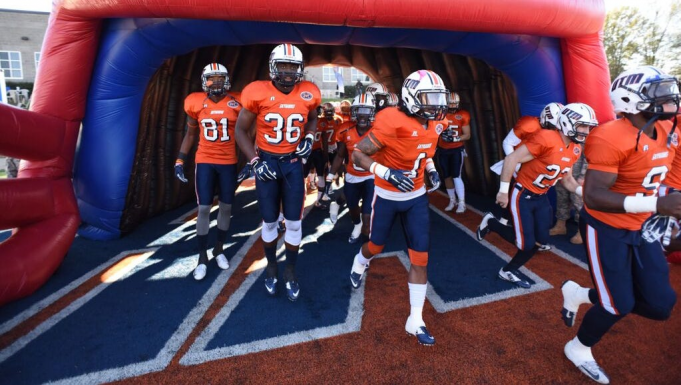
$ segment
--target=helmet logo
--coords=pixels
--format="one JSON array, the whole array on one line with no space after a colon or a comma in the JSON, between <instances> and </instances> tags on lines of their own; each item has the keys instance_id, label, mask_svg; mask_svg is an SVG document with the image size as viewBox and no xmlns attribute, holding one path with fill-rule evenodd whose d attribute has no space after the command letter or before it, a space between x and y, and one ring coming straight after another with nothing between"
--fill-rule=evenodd
<instances>
[{"instance_id":1,"label":"helmet logo","mask_svg":"<svg viewBox=\"0 0 681 385\"><path fill-rule=\"evenodd\" d=\"M562 112L562 114L567 116L568 118L573 120L577 120L581 119L583 115L577 112L567 108L565 108Z\"/></svg>"},{"instance_id":2,"label":"helmet logo","mask_svg":"<svg viewBox=\"0 0 681 385\"><path fill-rule=\"evenodd\" d=\"M404 87L412 89L417 87L420 83L420 80L410 79L406 79L404 83Z\"/></svg>"},{"instance_id":3,"label":"helmet logo","mask_svg":"<svg viewBox=\"0 0 681 385\"><path fill-rule=\"evenodd\" d=\"M613 91L617 88L622 87L624 87L631 84L635 84L640 82L644 74L642 73L635 73L637 74L632 74L625 77L622 77L615 80L612 85L611 90L612 91Z\"/></svg>"}]
</instances>

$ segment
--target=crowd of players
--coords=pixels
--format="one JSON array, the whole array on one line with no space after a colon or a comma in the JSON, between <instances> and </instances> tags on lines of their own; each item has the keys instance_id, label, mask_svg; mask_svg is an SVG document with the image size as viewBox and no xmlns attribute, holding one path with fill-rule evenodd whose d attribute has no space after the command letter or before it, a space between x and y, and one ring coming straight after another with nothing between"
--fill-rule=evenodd
<instances>
[{"instance_id":1,"label":"crowd of players","mask_svg":"<svg viewBox=\"0 0 681 385\"><path fill-rule=\"evenodd\" d=\"M346 204L354 227L347 241L360 245L349 272L350 286L359 288L372 258L382 252L394 222L400 217L411 263L408 275L410 311L404 329L422 344L431 346L436 342L421 316L426 296L430 224L428 193L439 189L442 178L450 202L444 210L462 213L466 210L465 189L461 173L466 154L464 144L471 136L469 112L459 109L460 95L448 90L439 75L427 69L414 72L405 79L399 94L391 93L383 83L370 84L349 103L342 103L339 116L331 103L322 104L319 88L304 79L303 55L297 47L283 43L273 49L269 61L270 80L254 81L238 93L231 91L227 69L217 62L206 65L201 76L203 91L190 94L185 101L188 128L175 166L175 175L185 183L184 164L198 137L195 180L198 207L197 232L199 259L193 275L196 280L204 279L209 262L208 251L209 216L215 190L218 186L217 242L211 252L221 270L230 267L222 246L226 242L236 187L244 180L254 175L257 200L263 220L261 235L267 262L264 285L270 295L278 294L281 278L287 299L295 302L302 292L296 272L306 189L318 190L315 206L329 210L330 220L335 223L340 205ZM580 228L595 289L589 289L569 280L562 285L564 322L573 327L580 304L593 304L585 315L576 337L565 345L565 356L593 381L608 383L610 379L595 360L590 349L622 318L630 312L661 321L668 318L677 298L669 283L669 270L661 246L681 250L681 240L675 239L674 218L681 217L681 176L681 156L675 157L679 137L675 129L679 105L678 80L650 66L624 72L614 80L609 94L619 119L599 125L594 109L583 103L549 103L538 117L522 117L504 142L505 159L491 168L501 177L496 202L508 211L499 217L486 212L477 230L478 241L494 230L519 248L515 256L498 273L499 278L525 289L532 286L518 270L539 250L547 247L553 216L546 192L560 181L568 191L583 197L585 205L580 214ZM584 151L589 167L584 180L572 178L571 169ZM281 231L285 246L285 269L279 275L275 246ZM237 170L238 148L249 162L242 170Z\"/></svg>"}]
</instances>

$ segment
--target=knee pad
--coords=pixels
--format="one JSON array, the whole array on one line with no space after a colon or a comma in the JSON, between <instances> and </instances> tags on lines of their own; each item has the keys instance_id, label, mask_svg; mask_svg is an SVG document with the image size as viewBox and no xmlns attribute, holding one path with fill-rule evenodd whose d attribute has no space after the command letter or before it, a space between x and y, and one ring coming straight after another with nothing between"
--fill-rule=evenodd
<instances>
[{"instance_id":1,"label":"knee pad","mask_svg":"<svg viewBox=\"0 0 681 385\"><path fill-rule=\"evenodd\" d=\"M298 246L303 238L303 232L301 229L301 221L290 221L286 220L286 234L284 234L284 241L290 245L294 246Z\"/></svg>"},{"instance_id":2,"label":"knee pad","mask_svg":"<svg viewBox=\"0 0 681 385\"><path fill-rule=\"evenodd\" d=\"M376 255L382 252L384 245L377 245L370 241L369 240L368 246L367 244L368 249L372 256Z\"/></svg>"},{"instance_id":3,"label":"knee pad","mask_svg":"<svg viewBox=\"0 0 681 385\"><path fill-rule=\"evenodd\" d=\"M197 222L197 235L204 235L208 234L209 230L210 222L210 215L211 205L198 205Z\"/></svg>"},{"instance_id":4,"label":"knee pad","mask_svg":"<svg viewBox=\"0 0 681 385\"><path fill-rule=\"evenodd\" d=\"M229 230L231 219L231 209L232 205L227 203L219 202L219 211L217 221L217 225L218 229L226 231Z\"/></svg>"},{"instance_id":5,"label":"knee pad","mask_svg":"<svg viewBox=\"0 0 681 385\"><path fill-rule=\"evenodd\" d=\"M268 243L273 241L277 239L278 234L277 229L277 222L267 223L263 222L262 230L261 233L261 237L264 242ZM288 221L287 224L288 226Z\"/></svg>"},{"instance_id":6,"label":"knee pad","mask_svg":"<svg viewBox=\"0 0 681 385\"><path fill-rule=\"evenodd\" d=\"M293 246L297 246L300 245L302 239L301 220L291 221L287 220L286 223L285 242Z\"/></svg>"},{"instance_id":7,"label":"knee pad","mask_svg":"<svg viewBox=\"0 0 681 385\"><path fill-rule=\"evenodd\" d=\"M409 249L408 252L409 257L411 264L418 266L427 266L428 260L428 252L422 252Z\"/></svg>"}]
</instances>

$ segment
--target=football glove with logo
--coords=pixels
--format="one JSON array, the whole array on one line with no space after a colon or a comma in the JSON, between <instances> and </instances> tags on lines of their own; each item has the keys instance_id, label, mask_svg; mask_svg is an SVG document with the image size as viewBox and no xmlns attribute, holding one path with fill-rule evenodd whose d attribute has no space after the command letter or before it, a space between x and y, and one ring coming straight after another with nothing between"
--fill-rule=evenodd
<instances>
[{"instance_id":1,"label":"football glove with logo","mask_svg":"<svg viewBox=\"0 0 681 385\"><path fill-rule=\"evenodd\" d=\"M389 169L385 176L385 180L389 182L399 190L403 192L411 192L414 188L414 181L405 175L408 171Z\"/></svg>"},{"instance_id":2,"label":"football glove with logo","mask_svg":"<svg viewBox=\"0 0 681 385\"><path fill-rule=\"evenodd\" d=\"M429 193L436 191L439 187L441 183L441 181L439 175L436 170L432 170L428 172L428 176L431 184L433 186L428 190L428 194Z\"/></svg>"},{"instance_id":3,"label":"football glove with logo","mask_svg":"<svg viewBox=\"0 0 681 385\"><path fill-rule=\"evenodd\" d=\"M269 165L265 161L260 159L259 157L255 157L251 162L251 166L254 171L256 177L260 180L264 182L269 181L276 180L277 176L275 171L271 169Z\"/></svg>"},{"instance_id":4,"label":"football glove with logo","mask_svg":"<svg viewBox=\"0 0 681 385\"><path fill-rule=\"evenodd\" d=\"M295 154L299 157L306 160L312 152L312 148L314 139L314 135L312 133L308 133L300 142L297 147Z\"/></svg>"},{"instance_id":5,"label":"football glove with logo","mask_svg":"<svg viewBox=\"0 0 681 385\"><path fill-rule=\"evenodd\" d=\"M175 173L176 178L180 180L181 182L186 183L188 182L184 174L183 163L184 163L182 159L177 159L174 167Z\"/></svg>"},{"instance_id":6,"label":"football glove with logo","mask_svg":"<svg viewBox=\"0 0 681 385\"><path fill-rule=\"evenodd\" d=\"M237 177L237 186L238 186L245 180L249 178L250 178L252 172L252 168L251 164L246 164L239 173Z\"/></svg>"}]
</instances>

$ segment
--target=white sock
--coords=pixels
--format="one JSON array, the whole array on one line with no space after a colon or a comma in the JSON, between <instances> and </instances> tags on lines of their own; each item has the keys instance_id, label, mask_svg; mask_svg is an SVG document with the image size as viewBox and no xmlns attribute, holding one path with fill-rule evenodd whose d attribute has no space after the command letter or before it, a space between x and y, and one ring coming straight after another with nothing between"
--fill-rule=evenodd
<instances>
[{"instance_id":1,"label":"white sock","mask_svg":"<svg viewBox=\"0 0 681 385\"><path fill-rule=\"evenodd\" d=\"M410 317L412 322L416 322L418 324L424 324L422 316L422 312L425 301L427 288L427 284L420 284L408 283L409 287L411 312Z\"/></svg>"},{"instance_id":2,"label":"white sock","mask_svg":"<svg viewBox=\"0 0 681 385\"><path fill-rule=\"evenodd\" d=\"M457 197L458 197L459 202L464 202L465 200L465 189L463 181L461 178L454 178L454 183Z\"/></svg>"},{"instance_id":3,"label":"white sock","mask_svg":"<svg viewBox=\"0 0 681 385\"><path fill-rule=\"evenodd\" d=\"M455 189L451 189L447 188L447 193L450 199L451 200L455 200Z\"/></svg>"},{"instance_id":4,"label":"white sock","mask_svg":"<svg viewBox=\"0 0 681 385\"><path fill-rule=\"evenodd\" d=\"M368 259L364 257L360 248L360 250L356 256L356 259L360 264L365 265L370 262L371 258Z\"/></svg>"},{"instance_id":5,"label":"white sock","mask_svg":"<svg viewBox=\"0 0 681 385\"><path fill-rule=\"evenodd\" d=\"M572 345L572 349L575 354L577 358L583 361L595 361L595 360L592 354L591 347L584 346L579 340L577 336L571 341Z\"/></svg>"},{"instance_id":6,"label":"white sock","mask_svg":"<svg viewBox=\"0 0 681 385\"><path fill-rule=\"evenodd\" d=\"M361 233L362 225L362 223L361 222L355 225L354 225L353 229L352 234L351 234L353 238L358 238Z\"/></svg>"},{"instance_id":7,"label":"white sock","mask_svg":"<svg viewBox=\"0 0 681 385\"><path fill-rule=\"evenodd\" d=\"M278 222L285 220L285 218L283 212L281 212L279 213Z\"/></svg>"},{"instance_id":8,"label":"white sock","mask_svg":"<svg viewBox=\"0 0 681 385\"><path fill-rule=\"evenodd\" d=\"M591 304L591 301L589 297L589 288L584 288L582 287L577 290L577 296L579 300L580 304Z\"/></svg>"}]
</instances>

